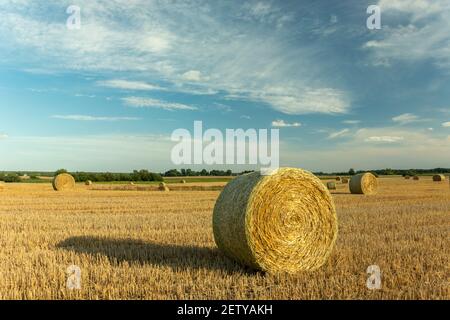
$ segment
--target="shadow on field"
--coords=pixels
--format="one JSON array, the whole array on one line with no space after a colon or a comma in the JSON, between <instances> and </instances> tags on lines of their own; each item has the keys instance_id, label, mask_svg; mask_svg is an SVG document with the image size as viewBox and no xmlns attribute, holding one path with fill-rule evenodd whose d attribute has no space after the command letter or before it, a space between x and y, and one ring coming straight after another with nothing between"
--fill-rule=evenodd
<instances>
[{"instance_id":1,"label":"shadow on field","mask_svg":"<svg viewBox=\"0 0 450 320\"><path fill-rule=\"evenodd\" d=\"M131 239L116 239L97 237L79 236L69 238L57 244L57 248L59 248L79 253L94 255L102 255L107 257L112 264L124 262L164 266L168 266L175 270L194 269L220 270L230 273L243 273L252 274L256 272L238 265L223 255L218 249L214 249L202 247L165 244L154 243Z\"/></svg>"}]
</instances>

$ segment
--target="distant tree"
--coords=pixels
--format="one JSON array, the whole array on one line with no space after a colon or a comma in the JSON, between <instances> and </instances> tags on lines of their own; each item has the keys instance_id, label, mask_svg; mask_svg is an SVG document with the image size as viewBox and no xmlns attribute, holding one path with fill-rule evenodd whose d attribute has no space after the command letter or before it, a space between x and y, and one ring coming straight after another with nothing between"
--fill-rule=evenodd
<instances>
[{"instance_id":1,"label":"distant tree","mask_svg":"<svg viewBox=\"0 0 450 320\"><path fill-rule=\"evenodd\" d=\"M67 173L69 172L65 169L61 169L57 170L54 174L56 177L58 174Z\"/></svg>"},{"instance_id":2,"label":"distant tree","mask_svg":"<svg viewBox=\"0 0 450 320\"><path fill-rule=\"evenodd\" d=\"M355 175L355 170L352 168L351 168L348 173L348 174L352 176Z\"/></svg>"},{"instance_id":3,"label":"distant tree","mask_svg":"<svg viewBox=\"0 0 450 320\"><path fill-rule=\"evenodd\" d=\"M181 174L178 170L174 169L172 169L170 170L166 172L165 172L164 176L170 177L174 177L181 176ZM189 172L189 169L188 170Z\"/></svg>"}]
</instances>

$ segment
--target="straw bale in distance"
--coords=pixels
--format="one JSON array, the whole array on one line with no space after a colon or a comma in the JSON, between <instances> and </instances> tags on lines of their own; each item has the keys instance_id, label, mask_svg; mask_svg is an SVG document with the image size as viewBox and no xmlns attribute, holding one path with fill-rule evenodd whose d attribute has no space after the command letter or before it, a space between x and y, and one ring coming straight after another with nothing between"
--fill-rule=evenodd
<instances>
[{"instance_id":1,"label":"straw bale in distance","mask_svg":"<svg viewBox=\"0 0 450 320\"><path fill-rule=\"evenodd\" d=\"M410 176L408 175L407 174L404 178L408 180L410 179Z\"/></svg>"},{"instance_id":2,"label":"straw bale in distance","mask_svg":"<svg viewBox=\"0 0 450 320\"><path fill-rule=\"evenodd\" d=\"M327 188L330 190L336 190L336 186L335 182L328 182L327 184Z\"/></svg>"},{"instance_id":3,"label":"straw bale in distance","mask_svg":"<svg viewBox=\"0 0 450 320\"><path fill-rule=\"evenodd\" d=\"M86 187L87 186L91 186L93 184L92 181L88 180L85 182Z\"/></svg>"},{"instance_id":4,"label":"straw bale in distance","mask_svg":"<svg viewBox=\"0 0 450 320\"><path fill-rule=\"evenodd\" d=\"M180 183L185 184L186 184L186 179L185 181L184 179L180 181Z\"/></svg>"},{"instance_id":5,"label":"straw bale in distance","mask_svg":"<svg viewBox=\"0 0 450 320\"><path fill-rule=\"evenodd\" d=\"M158 190L161 191L169 191L169 189L165 183L163 182L162 181L159 185L159 186Z\"/></svg>"},{"instance_id":6,"label":"straw bale in distance","mask_svg":"<svg viewBox=\"0 0 450 320\"><path fill-rule=\"evenodd\" d=\"M342 178L338 176L338 177L335 178L336 181L341 181L342 179Z\"/></svg>"},{"instance_id":7,"label":"straw bale in distance","mask_svg":"<svg viewBox=\"0 0 450 320\"><path fill-rule=\"evenodd\" d=\"M342 178L341 182L344 184L347 184L349 181L349 179L347 178Z\"/></svg>"},{"instance_id":8,"label":"straw bale in distance","mask_svg":"<svg viewBox=\"0 0 450 320\"><path fill-rule=\"evenodd\" d=\"M314 270L322 266L328 258L334 246L338 229L336 212L332 197L324 184L315 176L311 173L300 169L282 168L270 175L264 176L257 172L239 176L227 184L215 204L213 216L213 229L215 241L220 250L228 256L238 262L249 267L271 273L297 273L301 271Z\"/></svg>"},{"instance_id":9,"label":"straw bale in distance","mask_svg":"<svg viewBox=\"0 0 450 320\"><path fill-rule=\"evenodd\" d=\"M419 176L415 176L414 175L413 180L420 180Z\"/></svg>"},{"instance_id":10,"label":"straw bale in distance","mask_svg":"<svg viewBox=\"0 0 450 320\"><path fill-rule=\"evenodd\" d=\"M378 183L377 178L371 173L363 173L352 176L349 183L350 191L353 194L361 194L370 195L375 194L377 193Z\"/></svg>"},{"instance_id":11,"label":"straw bale in distance","mask_svg":"<svg viewBox=\"0 0 450 320\"><path fill-rule=\"evenodd\" d=\"M437 182L444 181L445 181L445 176L441 174L437 174L439 175L434 175L433 177L433 181Z\"/></svg>"},{"instance_id":12,"label":"straw bale in distance","mask_svg":"<svg viewBox=\"0 0 450 320\"><path fill-rule=\"evenodd\" d=\"M53 179L52 187L53 186L54 191L60 191L73 189L75 186L75 180L73 176L67 173L63 173L58 175Z\"/></svg>"}]
</instances>

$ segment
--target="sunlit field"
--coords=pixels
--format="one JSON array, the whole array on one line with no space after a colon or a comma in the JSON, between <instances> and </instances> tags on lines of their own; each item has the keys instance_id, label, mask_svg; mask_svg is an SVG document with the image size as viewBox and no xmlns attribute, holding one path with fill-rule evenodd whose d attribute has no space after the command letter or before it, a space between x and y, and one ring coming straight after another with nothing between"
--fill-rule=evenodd
<instances>
[{"instance_id":1,"label":"sunlit field","mask_svg":"<svg viewBox=\"0 0 450 320\"><path fill-rule=\"evenodd\" d=\"M339 219L339 232L337 244L329 261L318 271L294 275L270 275L251 271L227 259L216 249L212 232L212 210L220 191L203 191L181 190L167 192L126 190L99 190L79 184L74 191L54 192L49 184L7 184L0 192L0 299L450 299L450 293L450 191L449 182L432 182L431 177L421 177L420 181L397 178L379 178L379 194L375 196L350 195L347 184L337 183L338 189L333 192ZM369 265L378 265L383 273L381 290L370 290L366 287L367 269ZM75 265L81 269L81 290L67 289L67 267Z\"/></svg>"}]
</instances>

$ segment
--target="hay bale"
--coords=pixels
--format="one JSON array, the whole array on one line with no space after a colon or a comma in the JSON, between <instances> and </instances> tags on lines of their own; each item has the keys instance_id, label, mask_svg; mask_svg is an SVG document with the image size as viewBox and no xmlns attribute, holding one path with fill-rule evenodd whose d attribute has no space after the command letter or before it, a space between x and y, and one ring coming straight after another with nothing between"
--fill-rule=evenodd
<instances>
[{"instance_id":1,"label":"hay bale","mask_svg":"<svg viewBox=\"0 0 450 320\"><path fill-rule=\"evenodd\" d=\"M347 178L342 178L341 182L344 184L347 184L349 181L349 179Z\"/></svg>"},{"instance_id":2,"label":"hay bale","mask_svg":"<svg viewBox=\"0 0 450 320\"><path fill-rule=\"evenodd\" d=\"M299 169L283 168L276 171L271 175L264 176L257 172L240 176L228 183L223 190L215 204L213 216L213 229L215 241L220 250L233 259L252 268L272 273L284 272L291 273L319 268L325 263L331 252L337 236L337 219L335 207L331 195L323 183L315 176L309 172Z\"/></svg>"},{"instance_id":3,"label":"hay bale","mask_svg":"<svg viewBox=\"0 0 450 320\"><path fill-rule=\"evenodd\" d=\"M342 178L338 176L339 177L334 178L337 180L335 181L341 181L342 179Z\"/></svg>"},{"instance_id":4,"label":"hay bale","mask_svg":"<svg viewBox=\"0 0 450 320\"><path fill-rule=\"evenodd\" d=\"M328 182L327 185L328 190L336 190L336 186L335 182Z\"/></svg>"},{"instance_id":5,"label":"hay bale","mask_svg":"<svg viewBox=\"0 0 450 320\"><path fill-rule=\"evenodd\" d=\"M186 184L186 179L185 181L184 179L180 181L180 183L185 184Z\"/></svg>"},{"instance_id":6,"label":"hay bale","mask_svg":"<svg viewBox=\"0 0 450 320\"><path fill-rule=\"evenodd\" d=\"M170 191L166 184L163 182L162 181L159 185L159 186L158 190L161 191Z\"/></svg>"},{"instance_id":7,"label":"hay bale","mask_svg":"<svg viewBox=\"0 0 450 320\"><path fill-rule=\"evenodd\" d=\"M92 181L88 180L85 182L86 187L87 186L91 186L93 184Z\"/></svg>"},{"instance_id":8,"label":"hay bale","mask_svg":"<svg viewBox=\"0 0 450 320\"><path fill-rule=\"evenodd\" d=\"M352 176L349 183L350 191L353 194L362 194L369 195L376 194L377 192L378 185L377 178L371 173L363 173Z\"/></svg>"},{"instance_id":9,"label":"hay bale","mask_svg":"<svg viewBox=\"0 0 450 320\"><path fill-rule=\"evenodd\" d=\"M444 181L446 180L444 179L446 179L444 175L440 174L436 175L433 176L433 181L437 182Z\"/></svg>"},{"instance_id":10,"label":"hay bale","mask_svg":"<svg viewBox=\"0 0 450 320\"><path fill-rule=\"evenodd\" d=\"M134 182L130 182L129 185L134 186L136 184Z\"/></svg>"},{"instance_id":11,"label":"hay bale","mask_svg":"<svg viewBox=\"0 0 450 320\"><path fill-rule=\"evenodd\" d=\"M407 174L404 178L407 180L411 179L410 178L409 174L408 176Z\"/></svg>"},{"instance_id":12,"label":"hay bale","mask_svg":"<svg viewBox=\"0 0 450 320\"><path fill-rule=\"evenodd\" d=\"M419 176L415 176L414 175L413 180L420 180Z\"/></svg>"},{"instance_id":13,"label":"hay bale","mask_svg":"<svg viewBox=\"0 0 450 320\"><path fill-rule=\"evenodd\" d=\"M75 180L73 176L67 173L63 173L54 177L52 184L54 190L57 191L61 191L73 189L75 186Z\"/></svg>"}]
</instances>

